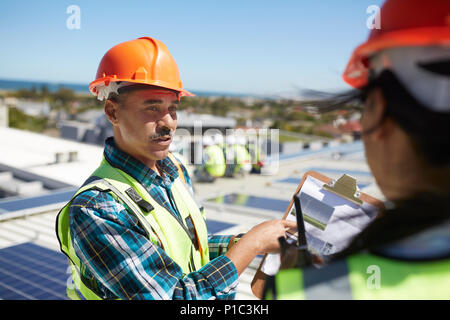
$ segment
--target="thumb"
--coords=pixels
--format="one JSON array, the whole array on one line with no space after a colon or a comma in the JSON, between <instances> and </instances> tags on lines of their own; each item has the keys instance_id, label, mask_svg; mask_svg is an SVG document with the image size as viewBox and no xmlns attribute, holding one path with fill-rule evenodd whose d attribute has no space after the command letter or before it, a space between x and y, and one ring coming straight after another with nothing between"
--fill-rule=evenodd
<instances>
[{"instance_id":1,"label":"thumb","mask_svg":"<svg viewBox=\"0 0 450 320\"><path fill-rule=\"evenodd\" d=\"M286 220L282 220L282 223L285 228L287 228L292 229L297 228L297 224L296 221Z\"/></svg>"}]
</instances>

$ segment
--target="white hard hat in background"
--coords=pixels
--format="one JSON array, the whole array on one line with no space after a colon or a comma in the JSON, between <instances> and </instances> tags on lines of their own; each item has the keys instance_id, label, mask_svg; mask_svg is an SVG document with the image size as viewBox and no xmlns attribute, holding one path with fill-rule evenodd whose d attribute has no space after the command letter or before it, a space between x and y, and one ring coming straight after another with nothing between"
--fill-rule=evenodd
<instances>
[{"instance_id":1,"label":"white hard hat in background","mask_svg":"<svg viewBox=\"0 0 450 320\"><path fill-rule=\"evenodd\" d=\"M247 140L245 136L238 136L237 139L237 143L241 145L245 145L247 142Z\"/></svg>"},{"instance_id":2,"label":"white hard hat in background","mask_svg":"<svg viewBox=\"0 0 450 320\"><path fill-rule=\"evenodd\" d=\"M235 144L236 142L236 137L233 135L228 135L226 138L226 143L230 145Z\"/></svg>"},{"instance_id":3,"label":"white hard hat in background","mask_svg":"<svg viewBox=\"0 0 450 320\"><path fill-rule=\"evenodd\" d=\"M222 134L215 134L213 137L214 143L217 144L222 144L224 142L224 138Z\"/></svg>"},{"instance_id":4,"label":"white hard hat in background","mask_svg":"<svg viewBox=\"0 0 450 320\"><path fill-rule=\"evenodd\" d=\"M203 136L203 145L205 146L209 146L214 144L213 138L212 137L207 135L208 136Z\"/></svg>"}]
</instances>

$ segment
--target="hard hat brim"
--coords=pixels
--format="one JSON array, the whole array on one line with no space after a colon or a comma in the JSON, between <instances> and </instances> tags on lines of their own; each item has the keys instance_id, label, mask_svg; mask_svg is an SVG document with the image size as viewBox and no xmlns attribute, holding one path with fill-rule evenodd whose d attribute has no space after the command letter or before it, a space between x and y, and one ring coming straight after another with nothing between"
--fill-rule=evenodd
<instances>
[{"instance_id":1,"label":"hard hat brim","mask_svg":"<svg viewBox=\"0 0 450 320\"><path fill-rule=\"evenodd\" d=\"M121 79L113 77L104 77L93 81L89 84L89 89L92 94L97 95L96 88L101 85L109 85L110 82L119 82L123 81L128 82L139 84L145 84L162 88L163 89L167 89L179 92L181 96L194 96L196 95L182 88L173 87L168 84L161 81L147 81L128 79Z\"/></svg>"},{"instance_id":2,"label":"hard hat brim","mask_svg":"<svg viewBox=\"0 0 450 320\"><path fill-rule=\"evenodd\" d=\"M369 68L368 59L374 54L382 50L395 47L412 46L450 46L450 28L446 27L431 27L429 28L418 28L399 31L394 31L382 34L367 41L356 48L353 53L349 61L343 74L343 80L354 88L360 88L368 84Z\"/></svg>"}]
</instances>

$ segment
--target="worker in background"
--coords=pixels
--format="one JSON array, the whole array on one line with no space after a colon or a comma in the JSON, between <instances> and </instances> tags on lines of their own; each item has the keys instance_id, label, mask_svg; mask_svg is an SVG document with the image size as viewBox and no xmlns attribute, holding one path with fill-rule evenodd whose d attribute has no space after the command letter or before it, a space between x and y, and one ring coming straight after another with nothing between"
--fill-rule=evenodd
<instances>
[{"instance_id":1,"label":"worker in background","mask_svg":"<svg viewBox=\"0 0 450 320\"><path fill-rule=\"evenodd\" d=\"M366 42L356 48L343 75L345 81L357 89L359 96L365 103L362 119L362 138L368 163L379 187L389 201L383 214L358 235L346 250L336 255L332 262L319 269L311 266L281 270L268 290L268 297L280 299L450 299L450 23L450 0L387 0L381 9L381 29L374 29ZM291 265L283 260L285 266Z\"/></svg>"},{"instance_id":2,"label":"worker in background","mask_svg":"<svg viewBox=\"0 0 450 320\"><path fill-rule=\"evenodd\" d=\"M100 165L57 216L57 233L61 248L69 259L74 285L68 285L67 292L70 298L101 299L230 299L234 297L239 276L257 254L279 250L277 238L285 235L285 228L295 227L280 220L266 221L254 227L236 242L234 236L208 236L204 213L197 205L188 189L191 181L185 168L168 151L177 123L177 106L181 96L192 95L182 87L177 66L167 48L161 41L148 37L144 37L116 45L106 53L100 63L96 78L90 85L90 91L105 102L104 111L113 128L113 136L105 141L104 157Z\"/></svg>"},{"instance_id":3,"label":"worker in background","mask_svg":"<svg viewBox=\"0 0 450 320\"><path fill-rule=\"evenodd\" d=\"M223 152L225 156L226 164L226 171L224 176L229 177L233 177L234 175L235 169L237 165L236 161L235 152L236 137L233 135L228 134L225 138L225 142L223 145Z\"/></svg>"},{"instance_id":4,"label":"worker in background","mask_svg":"<svg viewBox=\"0 0 450 320\"><path fill-rule=\"evenodd\" d=\"M251 173L261 174L261 170L264 165L264 155L258 143L250 140L249 141L246 145L247 150L250 155L252 168L250 172Z\"/></svg>"},{"instance_id":5,"label":"worker in background","mask_svg":"<svg viewBox=\"0 0 450 320\"><path fill-rule=\"evenodd\" d=\"M203 147L202 164L197 166L194 173L196 178L196 181L201 182L214 182L218 178L224 176L226 170L226 166L224 154L222 149L219 145L214 142L213 137L207 135L203 137Z\"/></svg>"},{"instance_id":6,"label":"worker in background","mask_svg":"<svg viewBox=\"0 0 450 320\"><path fill-rule=\"evenodd\" d=\"M234 172L242 177L248 176L247 175L251 172L252 168L252 159L250 154L247 148L247 141L246 137L241 135L237 137L237 143L235 147L236 148L235 150L237 166Z\"/></svg>"},{"instance_id":7,"label":"worker in background","mask_svg":"<svg viewBox=\"0 0 450 320\"><path fill-rule=\"evenodd\" d=\"M218 134L214 134L212 137L214 144L215 144L222 148L224 147L224 138L222 134L216 133Z\"/></svg>"},{"instance_id":8,"label":"worker in background","mask_svg":"<svg viewBox=\"0 0 450 320\"><path fill-rule=\"evenodd\" d=\"M227 135L226 140L226 148L224 148L224 152L226 156L226 169L225 176L230 177L245 177L251 170L251 157L248 151L245 146L246 144L246 140L244 136Z\"/></svg>"}]
</instances>

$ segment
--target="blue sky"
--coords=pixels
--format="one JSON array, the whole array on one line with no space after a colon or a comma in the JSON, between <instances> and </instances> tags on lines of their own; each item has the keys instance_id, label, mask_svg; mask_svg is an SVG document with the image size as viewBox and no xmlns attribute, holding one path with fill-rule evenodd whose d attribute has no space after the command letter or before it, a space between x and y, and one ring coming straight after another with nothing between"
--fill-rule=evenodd
<instances>
[{"instance_id":1,"label":"blue sky","mask_svg":"<svg viewBox=\"0 0 450 320\"><path fill-rule=\"evenodd\" d=\"M113 1L16 0L0 2L0 78L75 83L88 83L92 81L101 58L108 49L118 43L142 36L152 36L164 42L177 62L186 89L243 93L270 94L281 94L291 92L298 88L329 90L347 88L341 78L341 74L353 49L366 39L369 31L366 26L367 15L366 10L369 5L381 5L382 0L360 0L234 1L165 1L141 0ZM69 5L78 5L81 11L81 30L69 30L65 24L70 15L65 12Z\"/></svg>"}]
</instances>

